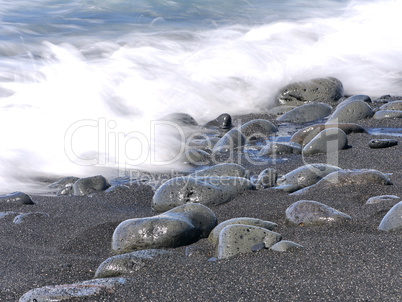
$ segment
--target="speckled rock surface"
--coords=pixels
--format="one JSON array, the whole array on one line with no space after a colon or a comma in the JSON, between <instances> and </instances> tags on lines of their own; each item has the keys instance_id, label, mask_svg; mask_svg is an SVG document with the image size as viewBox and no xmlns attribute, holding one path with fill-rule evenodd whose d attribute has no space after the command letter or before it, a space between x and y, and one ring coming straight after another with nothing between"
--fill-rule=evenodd
<instances>
[{"instance_id":1,"label":"speckled rock surface","mask_svg":"<svg viewBox=\"0 0 402 302\"><path fill-rule=\"evenodd\" d=\"M273 222L263 220L255 218L247 217L238 217L240 218L235 218L224 221L218 224L211 232L208 237L208 240L215 246L217 246L219 239L219 235L220 233L226 226L238 224L253 226L264 228L270 230L274 230L277 226L277 224Z\"/></svg>"},{"instance_id":2,"label":"speckled rock surface","mask_svg":"<svg viewBox=\"0 0 402 302\"><path fill-rule=\"evenodd\" d=\"M398 101L393 101L385 104L380 107L379 109L382 110L397 110L401 111L402 109L402 100L396 100Z\"/></svg>"},{"instance_id":3,"label":"speckled rock surface","mask_svg":"<svg viewBox=\"0 0 402 302\"><path fill-rule=\"evenodd\" d=\"M360 100L355 101L347 102L339 104L337 108L331 115L328 119L327 123L354 123L360 120L372 117L374 113L371 107L365 102Z\"/></svg>"},{"instance_id":4,"label":"speckled rock surface","mask_svg":"<svg viewBox=\"0 0 402 302\"><path fill-rule=\"evenodd\" d=\"M234 149L242 147L245 144L246 140L242 133L236 129L232 129L223 136L215 145L213 149L213 152L226 152L233 151Z\"/></svg>"},{"instance_id":5,"label":"speckled rock surface","mask_svg":"<svg viewBox=\"0 0 402 302\"><path fill-rule=\"evenodd\" d=\"M72 299L94 299L91 301L96 301L96 295L106 292L113 292L113 290L116 286L125 285L126 279L122 278L106 278L104 279L97 279L80 282L72 284L54 285L33 289L24 294L19 300L19 302L35 302L56 301L60 301Z\"/></svg>"},{"instance_id":6,"label":"speckled rock surface","mask_svg":"<svg viewBox=\"0 0 402 302\"><path fill-rule=\"evenodd\" d=\"M281 89L278 95L278 100L280 104L287 105L301 105L305 103L312 102L317 102L332 103L337 101L342 97L344 92L342 83L338 79L329 77L327 78L319 78L308 81L292 83L286 86Z\"/></svg>"},{"instance_id":7,"label":"speckled rock surface","mask_svg":"<svg viewBox=\"0 0 402 302\"><path fill-rule=\"evenodd\" d=\"M377 204L382 202L391 201L397 201L402 199L398 196L394 195L381 195L379 196L374 196L369 198L366 202L366 204Z\"/></svg>"},{"instance_id":8,"label":"speckled rock surface","mask_svg":"<svg viewBox=\"0 0 402 302\"><path fill-rule=\"evenodd\" d=\"M301 200L296 202L289 206L286 210L286 219L289 224L298 225L316 225L336 222L347 219L351 219L350 216L337 210L322 203L314 201L308 200Z\"/></svg>"},{"instance_id":9,"label":"speckled rock surface","mask_svg":"<svg viewBox=\"0 0 402 302\"><path fill-rule=\"evenodd\" d=\"M276 142L272 142L267 144L260 150L260 151L258 155L261 156L279 155L290 154L299 154L303 151L300 145L295 143L286 143Z\"/></svg>"},{"instance_id":10,"label":"speckled rock surface","mask_svg":"<svg viewBox=\"0 0 402 302\"><path fill-rule=\"evenodd\" d=\"M264 228L254 226L239 224L235 224L233 225L229 225L224 227L219 234L219 239L217 249L217 258L220 259L227 258L231 257L240 253L245 253L252 252L252 247L259 243L264 242L266 248L271 246L282 239L281 235L277 233Z\"/></svg>"},{"instance_id":11,"label":"speckled rock surface","mask_svg":"<svg viewBox=\"0 0 402 302\"><path fill-rule=\"evenodd\" d=\"M247 173L246 169L242 166L238 164L232 163L226 163L222 164L219 164L203 169L197 171L191 174L191 176L198 177L224 176L243 177L247 178Z\"/></svg>"}]
</instances>

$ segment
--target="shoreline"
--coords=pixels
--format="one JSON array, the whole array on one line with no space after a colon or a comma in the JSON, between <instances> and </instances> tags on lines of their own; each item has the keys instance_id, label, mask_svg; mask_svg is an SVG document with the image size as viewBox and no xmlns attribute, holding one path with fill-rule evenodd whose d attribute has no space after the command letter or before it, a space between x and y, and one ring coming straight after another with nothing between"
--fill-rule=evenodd
<instances>
[{"instance_id":1,"label":"shoreline","mask_svg":"<svg viewBox=\"0 0 402 302\"><path fill-rule=\"evenodd\" d=\"M354 184L324 189L314 189L299 196L271 188L246 191L228 202L211 208L219 222L238 217L252 217L274 222L279 226L274 230L281 234L284 240L290 240L302 245L302 249L281 253L265 249L211 262L215 250L206 238L188 246L169 249L175 255L157 258L135 273L126 276L126 284L116 286L111 290L86 299L73 298L68 301L130 301L134 298L138 301L396 301L402 300L402 283L400 253L402 246L401 233L378 231L378 225L393 203L366 205L368 198L380 195L396 195L401 197L402 177L402 144L382 149L370 149L367 143L373 138L396 138L385 135L374 136L367 133L353 133L348 135L348 144L352 147L337 152L338 166L345 169L375 169L390 175L393 185ZM31 195L35 205L20 205L0 204L0 212L33 213L47 213L46 217L38 216L19 224L13 223L13 214L0 219L0 232L2 255L0 263L4 269L0 301L16 301L25 293L34 288L53 285L70 284L92 279L99 265L106 259L112 256L111 243L113 232L120 222L136 217L149 217L157 214L150 208L154 192L150 186L133 184L126 188L121 187L111 192L102 192L85 196L51 196ZM298 200L313 200L326 204L351 216L351 220L327 225L293 226L285 223L285 209ZM288 160L277 163L274 167L281 176L307 163L324 163L327 159L327 154L317 154L303 158L299 155L290 155ZM396 128L400 120L381 120L367 119L357 122L365 128ZM246 166L251 174L255 176L270 164L258 166ZM244 115L244 119L255 119L257 115Z\"/></svg>"}]
</instances>

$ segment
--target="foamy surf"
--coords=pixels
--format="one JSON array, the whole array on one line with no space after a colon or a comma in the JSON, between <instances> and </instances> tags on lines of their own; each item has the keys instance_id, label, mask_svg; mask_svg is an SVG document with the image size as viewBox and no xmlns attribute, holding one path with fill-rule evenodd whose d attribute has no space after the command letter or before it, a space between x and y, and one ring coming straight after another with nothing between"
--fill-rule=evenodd
<instances>
[{"instance_id":1,"label":"foamy surf","mask_svg":"<svg viewBox=\"0 0 402 302\"><path fill-rule=\"evenodd\" d=\"M306 6L306 1L272 2L270 7L257 1L250 2L243 14L233 13L245 3L225 1L210 8L194 0L187 5L177 1L174 7L163 1L140 1L137 8L125 1L104 1L97 5L79 1L65 4L61 1L43 1L22 14L18 10L26 4L23 0L5 4L0 11L4 37L0 42L0 122L1 126L0 169L0 192L36 190L35 177L86 176L100 173L114 175L122 170L139 169L159 171L183 167L173 160L182 143L181 130L174 125L161 123L160 119L169 113L180 112L191 114L201 125L224 112L234 115L263 111L274 105L277 90L290 82L331 75L342 81L347 94L366 94L372 96L401 95L402 41L396 38L402 22L398 15L402 8L400 1L318 1L315 7ZM39 21L32 16L42 9L42 5L52 4L47 21Z\"/></svg>"}]
</instances>

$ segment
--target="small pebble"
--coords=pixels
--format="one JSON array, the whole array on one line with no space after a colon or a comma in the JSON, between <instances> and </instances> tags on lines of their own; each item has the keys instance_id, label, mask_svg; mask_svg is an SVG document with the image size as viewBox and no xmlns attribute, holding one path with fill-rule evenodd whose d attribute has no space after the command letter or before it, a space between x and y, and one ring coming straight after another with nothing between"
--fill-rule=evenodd
<instances>
[{"instance_id":1,"label":"small pebble","mask_svg":"<svg viewBox=\"0 0 402 302\"><path fill-rule=\"evenodd\" d=\"M371 141L370 139L369 146L371 148L386 148L390 147L395 146L398 144L398 141L394 139L372 139Z\"/></svg>"}]
</instances>

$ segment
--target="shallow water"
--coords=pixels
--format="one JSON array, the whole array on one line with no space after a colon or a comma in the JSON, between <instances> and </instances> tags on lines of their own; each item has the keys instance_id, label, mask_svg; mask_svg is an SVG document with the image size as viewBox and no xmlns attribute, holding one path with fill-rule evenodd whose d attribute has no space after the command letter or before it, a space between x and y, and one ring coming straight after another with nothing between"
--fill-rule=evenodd
<instances>
[{"instance_id":1,"label":"shallow water","mask_svg":"<svg viewBox=\"0 0 402 302\"><path fill-rule=\"evenodd\" d=\"M3 130L0 134L0 192L34 190L34 179L38 177L103 174L110 175L130 169L163 170L181 167L171 160L182 142L180 129L173 125L156 121L171 112L184 112L192 115L201 124L223 113L240 114L263 111L273 104L278 89L292 81L324 76L335 76L344 83L346 93L379 96L384 94L401 95L402 39L396 39L402 26L401 1L305 1L239 1L200 1L124 0L80 1L40 0L33 2L0 0L0 125Z\"/></svg>"}]
</instances>

